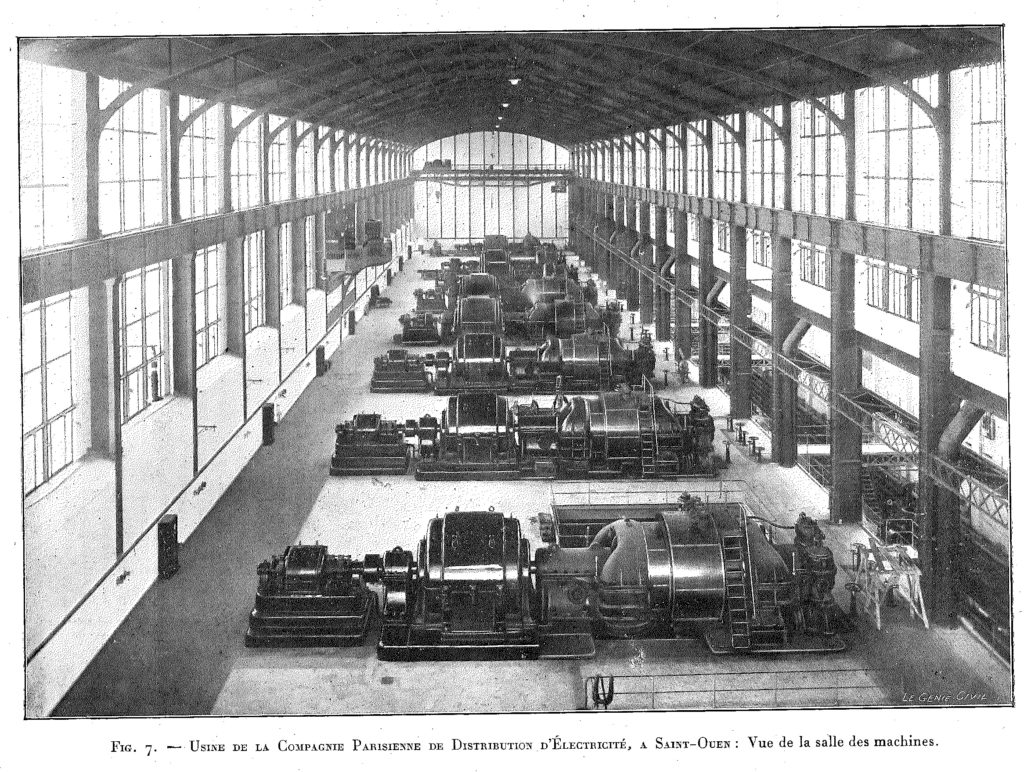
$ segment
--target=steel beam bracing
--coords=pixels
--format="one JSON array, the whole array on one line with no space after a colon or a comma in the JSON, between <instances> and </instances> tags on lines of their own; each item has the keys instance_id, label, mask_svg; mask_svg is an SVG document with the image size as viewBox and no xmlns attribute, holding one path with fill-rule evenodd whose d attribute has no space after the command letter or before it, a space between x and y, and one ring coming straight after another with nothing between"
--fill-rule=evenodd
<instances>
[{"instance_id":1,"label":"steel beam bracing","mask_svg":"<svg viewBox=\"0 0 1024 772\"><path fill-rule=\"evenodd\" d=\"M833 394L828 384L793 360L777 351L770 351L765 342L743 329L733 329L729 332L735 340L755 354L771 360L780 373L810 390L841 415L870 431L893 452L892 463L901 467L914 468L920 467L919 474L930 478L933 483L957 496L960 500L978 509L1002 527L1009 528L1009 503L1007 497L980 481L966 474L951 463L932 454L922 452L917 438L907 429L885 415L868 411L847 395ZM648 277L656 286L670 293L676 301L676 285L656 271L631 258L609 242L580 228L582 234L613 254L622 262ZM699 314L717 325L727 317L702 303L699 306Z\"/></svg>"}]
</instances>

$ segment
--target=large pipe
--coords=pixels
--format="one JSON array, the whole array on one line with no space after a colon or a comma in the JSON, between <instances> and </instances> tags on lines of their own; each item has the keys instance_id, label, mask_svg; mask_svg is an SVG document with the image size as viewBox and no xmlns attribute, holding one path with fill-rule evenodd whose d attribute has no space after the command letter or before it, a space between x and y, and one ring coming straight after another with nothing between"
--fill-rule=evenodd
<instances>
[{"instance_id":1,"label":"large pipe","mask_svg":"<svg viewBox=\"0 0 1024 772\"><path fill-rule=\"evenodd\" d=\"M712 288L708 293L705 299L705 304L711 306L716 302L719 296L727 284L726 280L718 278Z\"/></svg>"},{"instance_id":2,"label":"large pipe","mask_svg":"<svg viewBox=\"0 0 1024 772\"><path fill-rule=\"evenodd\" d=\"M937 448L937 454L939 458L950 460L956 457L963 441L982 417L986 411L968 400L964 400L961 404L959 410L942 433Z\"/></svg>"},{"instance_id":3,"label":"large pipe","mask_svg":"<svg viewBox=\"0 0 1024 772\"><path fill-rule=\"evenodd\" d=\"M806 333L811 327L811 323L800 317L795 324L793 329L786 338L783 345L781 353L787 357L791 357L795 355L802 339Z\"/></svg>"}]
</instances>

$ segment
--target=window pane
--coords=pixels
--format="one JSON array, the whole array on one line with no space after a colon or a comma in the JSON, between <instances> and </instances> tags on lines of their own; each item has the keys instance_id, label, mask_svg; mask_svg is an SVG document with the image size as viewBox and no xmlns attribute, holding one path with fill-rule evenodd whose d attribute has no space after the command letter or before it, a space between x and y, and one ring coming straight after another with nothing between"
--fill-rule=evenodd
<instances>
[{"instance_id":1,"label":"window pane","mask_svg":"<svg viewBox=\"0 0 1024 772\"><path fill-rule=\"evenodd\" d=\"M74 238L71 219L72 209L71 191L67 188L50 187L46 189L44 201L45 213L45 222L43 236L44 244L58 244L70 241Z\"/></svg>"},{"instance_id":2,"label":"window pane","mask_svg":"<svg viewBox=\"0 0 1024 772\"><path fill-rule=\"evenodd\" d=\"M70 298L46 306L46 341L47 359L52 360L70 351Z\"/></svg>"},{"instance_id":3,"label":"window pane","mask_svg":"<svg viewBox=\"0 0 1024 772\"><path fill-rule=\"evenodd\" d=\"M124 321L130 323L140 319L142 314L141 299L141 276L138 272L132 275L126 276L123 282Z\"/></svg>"},{"instance_id":4,"label":"window pane","mask_svg":"<svg viewBox=\"0 0 1024 772\"><path fill-rule=\"evenodd\" d=\"M204 287L206 283L205 272L205 252L201 252L197 254L194 262L195 264L195 285L197 289Z\"/></svg>"},{"instance_id":5,"label":"window pane","mask_svg":"<svg viewBox=\"0 0 1024 772\"><path fill-rule=\"evenodd\" d=\"M162 276L159 268L148 268L146 271L146 311L147 315L155 313L160 309L161 291L161 284Z\"/></svg>"},{"instance_id":6,"label":"window pane","mask_svg":"<svg viewBox=\"0 0 1024 772\"><path fill-rule=\"evenodd\" d=\"M143 352L142 351L143 344L142 333L142 322L135 322L127 327L125 336L126 340L124 355L128 371L138 366L142 363Z\"/></svg>"},{"instance_id":7,"label":"window pane","mask_svg":"<svg viewBox=\"0 0 1024 772\"><path fill-rule=\"evenodd\" d=\"M124 203L123 226L125 230L134 230L142 226L141 211L141 191L139 182L132 181L130 182L126 181L123 186Z\"/></svg>"},{"instance_id":8,"label":"window pane","mask_svg":"<svg viewBox=\"0 0 1024 772\"><path fill-rule=\"evenodd\" d=\"M145 209L144 215L145 219L145 225L150 226L160 224L163 220L161 181L148 181L144 183Z\"/></svg>"},{"instance_id":9,"label":"window pane","mask_svg":"<svg viewBox=\"0 0 1024 772\"><path fill-rule=\"evenodd\" d=\"M111 233L119 231L121 227L120 196L120 186L115 183L101 183L99 192L100 196L99 208L100 218L100 228L103 233Z\"/></svg>"},{"instance_id":10,"label":"window pane","mask_svg":"<svg viewBox=\"0 0 1024 772\"><path fill-rule=\"evenodd\" d=\"M41 483L42 479L41 471L39 467L41 463L41 455L37 450L38 434L33 434L24 439L23 446L24 474L24 493L27 493L36 487Z\"/></svg>"},{"instance_id":11,"label":"window pane","mask_svg":"<svg viewBox=\"0 0 1024 772\"><path fill-rule=\"evenodd\" d=\"M146 322L146 338L145 342L146 346L145 357L150 358L154 356L163 349L160 331L160 314L148 315Z\"/></svg>"},{"instance_id":12,"label":"window pane","mask_svg":"<svg viewBox=\"0 0 1024 772\"><path fill-rule=\"evenodd\" d=\"M24 427L26 431L30 430L42 424L43 418L41 370L35 370L24 375L23 384L23 413Z\"/></svg>"},{"instance_id":13,"label":"window pane","mask_svg":"<svg viewBox=\"0 0 1024 772\"><path fill-rule=\"evenodd\" d=\"M129 133L124 136L124 164L123 164L125 180L141 180L140 137L136 134Z\"/></svg>"},{"instance_id":14,"label":"window pane","mask_svg":"<svg viewBox=\"0 0 1024 772\"><path fill-rule=\"evenodd\" d=\"M21 225L22 231L21 236L22 248L26 250L38 248L44 245L43 222L43 203L42 188L24 188L20 190L21 210Z\"/></svg>"},{"instance_id":15,"label":"window pane","mask_svg":"<svg viewBox=\"0 0 1024 772\"><path fill-rule=\"evenodd\" d=\"M23 311L22 324L22 373L39 367L41 362L41 345L40 312L38 304L33 304L30 311Z\"/></svg>"},{"instance_id":16,"label":"window pane","mask_svg":"<svg viewBox=\"0 0 1024 772\"><path fill-rule=\"evenodd\" d=\"M70 354L62 358L49 364L46 369L47 387L47 417L52 417L72 406Z\"/></svg>"}]
</instances>

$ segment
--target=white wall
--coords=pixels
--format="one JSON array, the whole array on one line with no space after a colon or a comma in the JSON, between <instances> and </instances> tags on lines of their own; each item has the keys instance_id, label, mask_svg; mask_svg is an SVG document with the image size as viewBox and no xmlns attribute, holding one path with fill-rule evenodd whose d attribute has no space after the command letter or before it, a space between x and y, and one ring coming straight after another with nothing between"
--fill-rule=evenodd
<instances>
[{"instance_id":1,"label":"white wall","mask_svg":"<svg viewBox=\"0 0 1024 772\"><path fill-rule=\"evenodd\" d=\"M206 464L242 424L243 384L242 358L237 355L226 353L220 355L200 369L197 374L198 462L199 468Z\"/></svg>"},{"instance_id":2,"label":"white wall","mask_svg":"<svg viewBox=\"0 0 1024 772\"><path fill-rule=\"evenodd\" d=\"M124 534L124 544L126 548L159 516L168 503L193 477L193 404L191 400L179 395L172 395L154 404L122 427L122 491Z\"/></svg>"},{"instance_id":3,"label":"white wall","mask_svg":"<svg viewBox=\"0 0 1024 772\"><path fill-rule=\"evenodd\" d=\"M48 716L157 577L156 527L146 531L136 547L101 581L102 573L114 565L113 536L113 461L93 459L72 469L89 471L80 484L59 486L49 498L26 504L26 522L46 522L48 516L62 512L74 518L72 523L88 531L98 518L108 518L91 530L109 535L109 543L64 526L51 529L42 541L26 532L30 560L25 572L50 568L35 582L40 591L27 599L30 620L28 648L31 653L49 632L53 635L26 666L26 714L31 717ZM125 492L143 490L136 500L145 504L147 515L163 495L161 508L177 514L179 541L186 541L262 444L262 417L250 392L251 415L194 479L191 473L191 438L186 453L149 449L149 458L170 467L160 472L158 492L149 479L125 478ZM277 385L277 331L263 326L249 333L247 343L252 372L273 377L264 389L273 398L283 419L315 375L315 349L299 362L293 374ZM177 450L183 447L178 424L191 434L191 402L179 397L156 404L162 409L140 417L135 434L144 440L150 431L161 433ZM229 389L220 386L242 367L235 356L223 355L210 364L224 360L219 371L210 370L209 387L216 390L217 400L226 399ZM67 585L68 578L78 581L67 595L83 603L61 627L56 628L72 606L51 605L47 590ZM64 570L77 559L68 545L96 547L93 572ZM337 350L341 339L341 324L336 324L323 340L328 358ZM190 470L178 489L165 495L168 481L180 479L185 460ZM356 309L358 318L365 312L365 298ZM95 582L100 582L89 597L84 595ZM179 415L187 407L188 419ZM321 340L311 340L311 350ZM383 285L386 273L376 281ZM88 506L98 504L93 513Z\"/></svg>"},{"instance_id":4,"label":"white wall","mask_svg":"<svg viewBox=\"0 0 1024 772\"><path fill-rule=\"evenodd\" d=\"M281 355L281 372L286 377L306 355L306 330L305 309L297 304L290 304L281 310Z\"/></svg>"},{"instance_id":5,"label":"white wall","mask_svg":"<svg viewBox=\"0 0 1024 772\"><path fill-rule=\"evenodd\" d=\"M247 333L245 342L247 407L250 415L259 409L259 405L267 399L279 381L279 334L277 329L265 326L259 326Z\"/></svg>"}]
</instances>

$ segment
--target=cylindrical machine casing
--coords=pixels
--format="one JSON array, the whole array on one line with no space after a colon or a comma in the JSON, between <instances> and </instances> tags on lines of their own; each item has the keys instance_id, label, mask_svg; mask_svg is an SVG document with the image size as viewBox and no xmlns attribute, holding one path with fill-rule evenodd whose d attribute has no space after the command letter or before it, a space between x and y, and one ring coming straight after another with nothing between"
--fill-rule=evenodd
<instances>
[{"instance_id":1,"label":"cylindrical machine casing","mask_svg":"<svg viewBox=\"0 0 1024 772\"><path fill-rule=\"evenodd\" d=\"M460 288L459 293L461 297L496 297L499 292L499 285L496 277L487 273L474 273L460 277Z\"/></svg>"},{"instance_id":2,"label":"cylindrical machine casing","mask_svg":"<svg viewBox=\"0 0 1024 772\"><path fill-rule=\"evenodd\" d=\"M713 521L691 512L663 512L659 516L664 531L671 578L670 593L670 613L673 623L688 623L711 622L721 619L725 601L725 568L721 543Z\"/></svg>"},{"instance_id":3,"label":"cylindrical machine casing","mask_svg":"<svg viewBox=\"0 0 1024 772\"><path fill-rule=\"evenodd\" d=\"M474 296L466 298L460 298L456 307L455 320L456 327L462 331L472 330L480 331L501 332L502 326L501 303L497 298Z\"/></svg>"},{"instance_id":4,"label":"cylindrical machine casing","mask_svg":"<svg viewBox=\"0 0 1024 772\"><path fill-rule=\"evenodd\" d=\"M509 424L509 404L505 397L491 393L470 393L450 396L445 416L448 433L452 435L485 434L501 435L508 432Z\"/></svg>"},{"instance_id":5,"label":"cylindrical machine casing","mask_svg":"<svg viewBox=\"0 0 1024 772\"><path fill-rule=\"evenodd\" d=\"M528 575L528 565L522 562L523 548L518 520L504 517L500 512L461 512L455 511L430 521L426 537L421 543L422 578L429 583L487 582L501 585L508 591L517 592L521 578Z\"/></svg>"}]
</instances>

